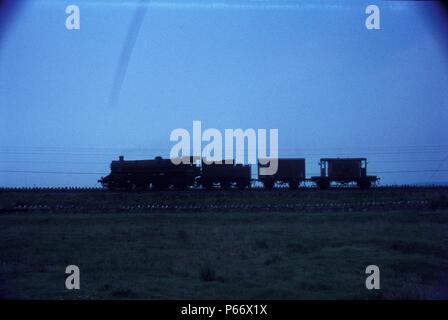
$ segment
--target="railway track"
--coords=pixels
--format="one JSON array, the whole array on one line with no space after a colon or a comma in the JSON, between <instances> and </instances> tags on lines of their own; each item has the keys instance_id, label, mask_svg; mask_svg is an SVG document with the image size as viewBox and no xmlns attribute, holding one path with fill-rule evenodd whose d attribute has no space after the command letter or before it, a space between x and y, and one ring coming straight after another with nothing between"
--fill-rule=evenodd
<instances>
[{"instance_id":1,"label":"railway track","mask_svg":"<svg viewBox=\"0 0 448 320\"><path fill-rule=\"evenodd\" d=\"M301 212L352 211L358 212L369 211L418 210L448 208L448 186L382 186L365 190L347 187L343 188L339 187L326 190L321 190L310 187L300 188L296 190L283 189L265 190L267 189L229 190L144 191L138 192L134 191L128 192L109 191L101 188L0 188L0 213L39 212L64 213L101 213L122 212L126 213L141 212L221 212L238 211L242 212L279 211Z\"/></svg>"},{"instance_id":2,"label":"railway track","mask_svg":"<svg viewBox=\"0 0 448 320\"><path fill-rule=\"evenodd\" d=\"M134 191L110 191L101 187L0 187L0 192L79 192L94 192L117 193L149 193L198 192L208 193L223 192L276 192L280 191L284 192L317 191L323 192L320 189L314 186L302 186L297 189L292 190L286 187L279 187L271 190L267 190L261 187L256 186L249 189L240 190L235 188L223 190L218 188L212 190L196 188L198 189L176 190L166 190L160 191L156 190ZM443 190L448 190L448 185L427 185L423 186L419 185L386 185L384 186L377 186L369 188L370 189L361 190L355 186L337 186L324 190L326 192L356 190L362 192L374 192L380 190L436 190L434 189Z\"/></svg>"},{"instance_id":3,"label":"railway track","mask_svg":"<svg viewBox=\"0 0 448 320\"><path fill-rule=\"evenodd\" d=\"M7 208L0 208L0 213L39 212L69 212L78 213L101 212L125 212L129 213L138 212L177 212L181 211L194 212L217 212L238 211L249 212L254 211L258 212L263 211L281 212L285 211L296 212L324 212L351 211L355 212L376 211L385 211L411 209L417 210L426 209L433 209L434 202L427 200L416 200L414 201L400 201L358 202L328 203L293 203L281 205L282 204L265 204L261 205L251 204L225 204L221 205L217 204L199 205L195 204L187 205L176 205L165 203L145 203L133 205L126 205L113 207L100 205L95 207L79 205L54 205L40 204L20 205Z\"/></svg>"}]
</instances>

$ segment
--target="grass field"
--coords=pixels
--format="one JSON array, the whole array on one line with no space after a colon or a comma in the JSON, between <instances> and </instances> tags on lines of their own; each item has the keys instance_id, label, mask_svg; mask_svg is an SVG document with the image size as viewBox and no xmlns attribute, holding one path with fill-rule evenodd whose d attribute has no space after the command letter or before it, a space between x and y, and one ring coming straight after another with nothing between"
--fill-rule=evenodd
<instances>
[{"instance_id":1,"label":"grass field","mask_svg":"<svg viewBox=\"0 0 448 320\"><path fill-rule=\"evenodd\" d=\"M0 294L1 298L62 299L82 298L143 299L328 299L399 299L448 299L448 209L426 211L297 213L293 212L263 212L144 213L84 214L62 213L7 213L0 215ZM71 264L79 265L81 272L81 290L65 290L65 267ZM365 287L365 267L371 264L379 265L381 272L381 289L368 291Z\"/></svg>"}]
</instances>

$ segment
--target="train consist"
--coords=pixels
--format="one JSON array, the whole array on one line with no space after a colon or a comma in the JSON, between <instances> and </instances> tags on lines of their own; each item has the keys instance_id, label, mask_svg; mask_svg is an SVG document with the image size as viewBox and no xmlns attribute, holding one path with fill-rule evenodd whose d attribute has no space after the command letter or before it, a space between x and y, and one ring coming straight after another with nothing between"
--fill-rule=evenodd
<instances>
[{"instance_id":1,"label":"train consist","mask_svg":"<svg viewBox=\"0 0 448 320\"><path fill-rule=\"evenodd\" d=\"M153 189L157 190L214 189L218 188L223 189L235 188L240 189L247 189L251 187L253 181L259 181L265 189L271 190L275 187L287 187L291 189L297 189L304 181L310 181L321 189L326 189L333 185L355 184L360 188L365 189L370 187L380 179L376 176L367 175L367 158L320 158L320 175L307 179L305 173L305 158L278 158L278 169L276 173L271 175L262 175L260 169L267 165L260 161L258 165L258 179L251 179L251 165L236 164L233 160L224 161L220 164L214 163L208 164L204 163L196 164L192 161L187 164L183 163L175 164L169 159L158 157L152 160L137 160L129 161L120 156L118 160L112 161L110 174L98 180L104 188L111 190L142 190Z\"/></svg>"}]
</instances>

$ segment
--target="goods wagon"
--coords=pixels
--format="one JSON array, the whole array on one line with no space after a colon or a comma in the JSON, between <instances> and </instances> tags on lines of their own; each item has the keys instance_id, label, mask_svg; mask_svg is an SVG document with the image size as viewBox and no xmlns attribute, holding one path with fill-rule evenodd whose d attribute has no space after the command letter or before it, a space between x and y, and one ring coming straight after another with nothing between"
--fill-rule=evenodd
<instances>
[{"instance_id":1,"label":"goods wagon","mask_svg":"<svg viewBox=\"0 0 448 320\"><path fill-rule=\"evenodd\" d=\"M263 184L266 189L272 189L276 183L286 185L291 189L297 189L301 182L305 181L305 159L301 158L279 158L278 161L278 165L277 172L272 175L263 175L260 169L268 167L272 164L266 162L268 161L259 161L258 166L258 175L259 179Z\"/></svg>"},{"instance_id":2,"label":"goods wagon","mask_svg":"<svg viewBox=\"0 0 448 320\"><path fill-rule=\"evenodd\" d=\"M378 176L371 176L367 175L367 158L321 158L319 163L320 169L320 176L311 177L311 181L315 182L318 187L322 189L328 188L333 182L339 184L356 183L358 187L365 189L369 187L378 180Z\"/></svg>"}]
</instances>

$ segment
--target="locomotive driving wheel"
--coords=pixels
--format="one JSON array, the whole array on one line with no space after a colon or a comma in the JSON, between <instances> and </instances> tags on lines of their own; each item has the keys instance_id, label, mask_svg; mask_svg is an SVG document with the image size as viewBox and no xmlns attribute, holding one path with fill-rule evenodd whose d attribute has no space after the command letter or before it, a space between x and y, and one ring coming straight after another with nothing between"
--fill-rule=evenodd
<instances>
[{"instance_id":1,"label":"locomotive driving wheel","mask_svg":"<svg viewBox=\"0 0 448 320\"><path fill-rule=\"evenodd\" d=\"M221 181L220 183L221 189L225 189L223 190L229 189L231 185L229 181Z\"/></svg>"},{"instance_id":2,"label":"locomotive driving wheel","mask_svg":"<svg viewBox=\"0 0 448 320\"><path fill-rule=\"evenodd\" d=\"M203 187L208 190L211 190L213 187L213 182L209 181L205 181L203 184Z\"/></svg>"},{"instance_id":3,"label":"locomotive driving wheel","mask_svg":"<svg viewBox=\"0 0 448 320\"><path fill-rule=\"evenodd\" d=\"M293 189L298 189L299 185L298 181L292 180L294 181L290 181L289 184L289 189L295 190Z\"/></svg>"},{"instance_id":4,"label":"locomotive driving wheel","mask_svg":"<svg viewBox=\"0 0 448 320\"><path fill-rule=\"evenodd\" d=\"M174 188L177 190L186 190L188 187L189 186L187 182L181 181L183 182L178 182L174 184Z\"/></svg>"},{"instance_id":5,"label":"locomotive driving wheel","mask_svg":"<svg viewBox=\"0 0 448 320\"><path fill-rule=\"evenodd\" d=\"M361 179L357 181L357 186L362 189L367 189L371 187L371 181L366 179Z\"/></svg>"},{"instance_id":6,"label":"locomotive driving wheel","mask_svg":"<svg viewBox=\"0 0 448 320\"><path fill-rule=\"evenodd\" d=\"M272 190L274 186L274 181L270 180L266 180L262 182L264 183L263 184L265 188L265 189L270 190Z\"/></svg>"},{"instance_id":7,"label":"locomotive driving wheel","mask_svg":"<svg viewBox=\"0 0 448 320\"><path fill-rule=\"evenodd\" d=\"M318 188L322 189L326 189L329 188L330 184L330 181L327 179L321 179L317 181L317 184Z\"/></svg>"},{"instance_id":8,"label":"locomotive driving wheel","mask_svg":"<svg viewBox=\"0 0 448 320\"><path fill-rule=\"evenodd\" d=\"M249 187L250 183L246 182L247 181L243 181L239 180L241 181L237 181L237 187L240 191L241 190L245 189Z\"/></svg>"}]
</instances>

